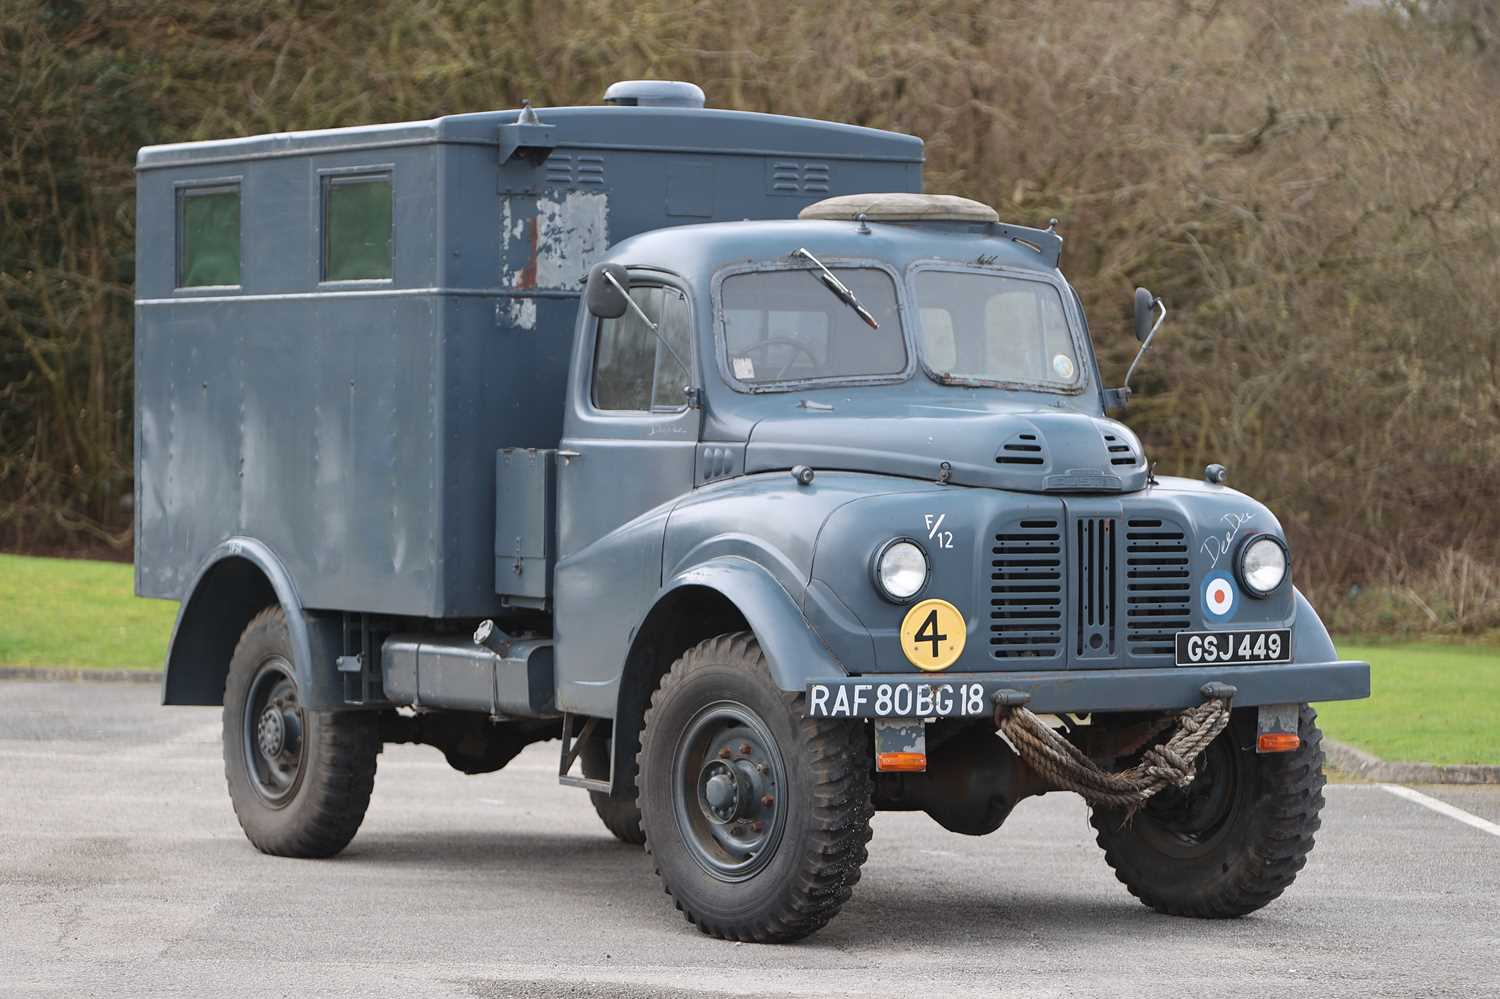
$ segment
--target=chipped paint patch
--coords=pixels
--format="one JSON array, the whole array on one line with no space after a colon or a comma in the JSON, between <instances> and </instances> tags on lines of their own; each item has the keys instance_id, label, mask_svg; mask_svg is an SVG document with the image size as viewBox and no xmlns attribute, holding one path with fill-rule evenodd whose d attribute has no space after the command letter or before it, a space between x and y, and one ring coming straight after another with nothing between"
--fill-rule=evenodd
<instances>
[{"instance_id":1,"label":"chipped paint patch","mask_svg":"<svg viewBox=\"0 0 1500 999\"><path fill-rule=\"evenodd\" d=\"M536 281L538 287L577 290L591 267L603 257L608 249L608 196L602 193L573 191L560 200L539 199L536 253Z\"/></svg>"},{"instance_id":2,"label":"chipped paint patch","mask_svg":"<svg viewBox=\"0 0 1500 999\"><path fill-rule=\"evenodd\" d=\"M511 298L509 304L509 316L511 325L517 328L527 330L535 330L537 318L537 309L535 299L527 297L525 298Z\"/></svg>"},{"instance_id":3,"label":"chipped paint patch","mask_svg":"<svg viewBox=\"0 0 1500 999\"><path fill-rule=\"evenodd\" d=\"M541 289L577 292L591 267L606 255L608 248L608 195L596 192L572 191L555 197L508 197L502 202L500 232L501 284L518 289Z\"/></svg>"}]
</instances>

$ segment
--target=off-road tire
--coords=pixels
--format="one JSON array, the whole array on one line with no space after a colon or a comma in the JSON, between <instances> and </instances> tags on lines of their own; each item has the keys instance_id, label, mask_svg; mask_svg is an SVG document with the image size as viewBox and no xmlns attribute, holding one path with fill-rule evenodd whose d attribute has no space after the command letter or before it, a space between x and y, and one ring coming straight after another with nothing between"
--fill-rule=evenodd
<instances>
[{"instance_id":1,"label":"off-road tire","mask_svg":"<svg viewBox=\"0 0 1500 999\"><path fill-rule=\"evenodd\" d=\"M223 704L223 754L226 780L236 817L249 841L265 854L300 858L325 858L339 853L349 843L360 826L370 800L381 742L377 715L370 712L302 712L301 756L297 779L286 800L273 805L256 788L247 761L245 709L252 685L264 665L279 660L290 663L293 655L284 614L278 606L260 612L244 630L232 655Z\"/></svg>"},{"instance_id":2,"label":"off-road tire","mask_svg":"<svg viewBox=\"0 0 1500 999\"><path fill-rule=\"evenodd\" d=\"M628 783L629 799L617 799L606 793L595 791L589 791L591 803L606 828L619 840L630 845L643 845L645 840L637 798L635 775L633 771L635 755L633 751L629 757L632 762L632 771ZM601 739L585 744L582 763L585 776L603 779L608 778L610 771L609 744Z\"/></svg>"},{"instance_id":3,"label":"off-road tire","mask_svg":"<svg viewBox=\"0 0 1500 999\"><path fill-rule=\"evenodd\" d=\"M868 853L873 768L869 736L860 722L807 718L802 695L779 690L752 633L725 634L697 644L673 664L654 693L646 713L638 762L641 812L647 847L665 889L688 921L710 936L748 942L775 943L801 939L828 923L851 896ZM785 769L783 834L760 869L730 884L711 875L699 861L676 817L673 766L685 725L701 711L729 701L751 710L773 737Z\"/></svg>"},{"instance_id":4,"label":"off-road tire","mask_svg":"<svg viewBox=\"0 0 1500 999\"><path fill-rule=\"evenodd\" d=\"M1161 836L1149 804L1127 822L1123 812L1094 809L1090 817L1107 862L1130 892L1150 908L1165 914L1203 918L1234 918L1256 911L1278 897L1294 880L1312 849L1324 800L1323 752L1314 709L1302 704L1299 713L1300 749L1291 752L1256 755L1256 708L1237 710L1216 743L1226 739L1234 754L1236 779L1234 820L1203 846L1201 855L1192 857L1169 856L1152 844Z\"/></svg>"}]
</instances>

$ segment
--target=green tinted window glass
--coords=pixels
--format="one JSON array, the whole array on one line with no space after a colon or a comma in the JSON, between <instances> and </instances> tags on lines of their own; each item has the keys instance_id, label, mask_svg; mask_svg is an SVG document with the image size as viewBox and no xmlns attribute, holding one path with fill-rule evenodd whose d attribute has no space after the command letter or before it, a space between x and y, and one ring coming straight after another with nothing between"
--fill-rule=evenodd
<instances>
[{"instance_id":1,"label":"green tinted window glass","mask_svg":"<svg viewBox=\"0 0 1500 999\"><path fill-rule=\"evenodd\" d=\"M240 194L238 186L181 191L178 200L178 287L233 286L240 284Z\"/></svg>"},{"instance_id":2,"label":"green tinted window glass","mask_svg":"<svg viewBox=\"0 0 1500 999\"><path fill-rule=\"evenodd\" d=\"M385 175L377 177L338 177L326 179L324 191L324 281L387 279L392 277L392 190L390 177Z\"/></svg>"}]
</instances>

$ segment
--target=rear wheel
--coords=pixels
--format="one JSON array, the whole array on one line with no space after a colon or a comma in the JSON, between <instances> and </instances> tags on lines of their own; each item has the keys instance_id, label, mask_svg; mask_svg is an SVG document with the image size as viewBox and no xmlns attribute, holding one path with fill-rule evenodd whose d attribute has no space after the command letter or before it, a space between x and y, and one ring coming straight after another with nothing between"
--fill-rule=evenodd
<instances>
[{"instance_id":1,"label":"rear wheel","mask_svg":"<svg viewBox=\"0 0 1500 999\"><path fill-rule=\"evenodd\" d=\"M285 616L280 607L264 610L244 629L231 660L223 704L223 750L226 780L236 816L249 841L264 853L294 857L327 857L339 853L357 833L369 802L381 743L377 715L364 712L316 712L304 708L295 676Z\"/></svg>"},{"instance_id":2,"label":"rear wheel","mask_svg":"<svg viewBox=\"0 0 1500 999\"><path fill-rule=\"evenodd\" d=\"M756 640L748 633L734 633L702 642L675 662L656 691L646 714L638 763L641 814L647 845L664 885L688 920L712 936L754 942L782 942L802 938L826 924L853 894L870 836L872 766L868 739L861 723L807 718L800 695L782 692L775 684Z\"/></svg>"},{"instance_id":3,"label":"rear wheel","mask_svg":"<svg viewBox=\"0 0 1500 999\"><path fill-rule=\"evenodd\" d=\"M1256 754L1256 709L1237 710L1223 733L1204 751L1196 778L1187 788L1162 790L1128 821L1123 812L1095 809L1090 817L1107 862L1133 895L1160 913L1203 918L1237 917L1255 911L1279 896L1305 864L1320 823L1323 784L1321 738L1313 709L1304 704L1300 710L1301 748L1290 753Z\"/></svg>"},{"instance_id":4,"label":"rear wheel","mask_svg":"<svg viewBox=\"0 0 1500 999\"><path fill-rule=\"evenodd\" d=\"M636 746L632 744L629 758L632 762L632 773L627 785L629 798L615 798L606 792L589 791L591 803L606 828L620 841L633 845L642 845L645 841L636 794L634 763ZM586 777L606 779L610 776L609 745L608 741L595 739L585 743L582 755L583 771Z\"/></svg>"}]
</instances>

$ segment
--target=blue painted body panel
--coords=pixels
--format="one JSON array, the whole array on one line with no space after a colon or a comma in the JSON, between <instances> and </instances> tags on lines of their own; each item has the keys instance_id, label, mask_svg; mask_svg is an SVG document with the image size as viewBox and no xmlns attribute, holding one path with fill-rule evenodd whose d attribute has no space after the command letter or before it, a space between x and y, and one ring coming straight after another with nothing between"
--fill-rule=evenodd
<instances>
[{"instance_id":1,"label":"blue painted body panel","mask_svg":"<svg viewBox=\"0 0 1500 999\"><path fill-rule=\"evenodd\" d=\"M501 447L558 447L581 278L613 245L641 231L729 219L794 217L803 206L830 195L873 190L921 190L922 143L914 137L828 122L712 109L601 107L538 109L543 125L517 128L515 110L456 115L425 121L149 147L138 154L136 316L136 590L142 595L185 600L202 558L229 536L253 537L280 554L310 608L443 618L494 614L494 453ZM389 280L321 282L323 179L343 171L389 173L393 186L393 274ZM241 284L233 287L176 288L176 192L208 183L240 185Z\"/></svg>"},{"instance_id":2,"label":"blue painted body panel","mask_svg":"<svg viewBox=\"0 0 1500 999\"><path fill-rule=\"evenodd\" d=\"M551 614L559 710L614 718L627 656L657 605L689 587L720 593L756 632L778 683L791 692L816 679L916 675L897 638L906 606L881 598L871 580L876 548L897 535L922 544L933 568L921 596L943 597L966 617L967 647L950 674L1024 687L1057 710L1121 710L1190 704L1201 671L1174 668L1170 636L1179 629L1292 627L1295 666L1231 667L1264 702L1364 695L1369 670L1340 662L1317 616L1289 583L1264 600L1237 590L1231 615L1211 615L1205 588L1249 535L1283 532L1266 507L1226 486L1151 476L1143 442L1104 412L1103 391L1082 311L1049 251L1026 246L1013 228L985 223L892 224L794 220L799 208L835 193L921 190L921 141L909 136L773 116L677 108L538 109L543 126L516 124L514 111L452 116L432 121L143 149L138 164L137 389L137 592L184 599L227 540L259 555L280 602L305 622L294 653L316 701L331 688L332 610L458 621L499 612L496 556L510 550L550 577L514 590ZM893 277L907 364L899 374L846 381L748 386L730 377L719 292L726 275L804 265L789 256L803 246L832 266L877 265ZM918 351L914 275L936 265L1045 282L1058 290L1083 374L1075 388L956 384L931 372ZM686 293L693 313L695 406L676 413L607 414L593 409L589 389L597 320L577 307L583 275L602 259ZM319 283L321 180L330 170L388 169L395 185L393 275L390 281ZM174 191L207 182L242 185L242 285L228 289L174 288ZM515 471L528 502L497 511L496 450L538 448L550 455ZM526 477L555 470L555 509L533 498L554 494ZM805 487L786 473L796 464L816 470ZM1017 463L1006 444L1025 440L1029 459Z\"/></svg>"}]
</instances>

